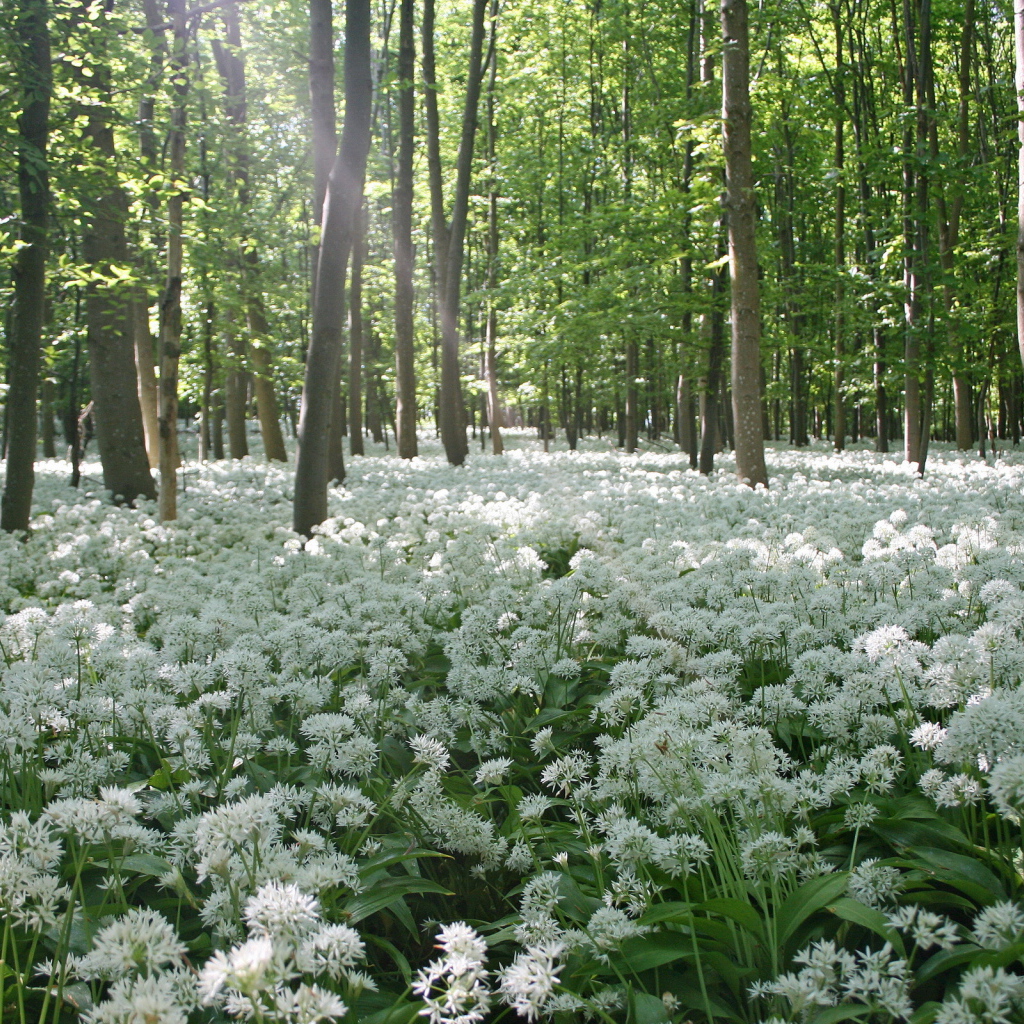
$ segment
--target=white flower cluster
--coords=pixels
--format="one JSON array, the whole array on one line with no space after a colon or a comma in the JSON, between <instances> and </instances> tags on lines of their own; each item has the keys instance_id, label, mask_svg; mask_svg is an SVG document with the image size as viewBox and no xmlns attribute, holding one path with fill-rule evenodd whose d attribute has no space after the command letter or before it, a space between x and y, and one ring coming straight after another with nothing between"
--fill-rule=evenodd
<instances>
[{"instance_id":1,"label":"white flower cluster","mask_svg":"<svg viewBox=\"0 0 1024 1024\"><path fill-rule=\"evenodd\" d=\"M924 481L897 460L866 452L770 452L772 489L751 491L724 473L705 478L683 468L677 454L621 455L595 442L582 452L545 455L514 444L503 459L473 458L456 473L436 454L409 462L373 457L355 460L346 488L331 491L330 517L309 542L289 530L289 470L248 462L191 468L178 522L158 525L151 508L119 509L63 486L61 465L40 466L35 532L26 543L0 535L0 767L13 813L0 827L0 905L18 929L37 935L74 916L66 865L90 863L121 907L132 870L154 879L193 909L220 950L205 966L200 996L236 1015L293 1021L336 1018L373 982L361 972L362 942L338 910L387 872L361 874L368 860L424 846L522 893L514 932L523 949L504 971L487 972L485 947L470 929L441 932L442 957L420 973L417 990L432 1020L481 1020L496 997L530 1019L556 1012L605 1013L624 997L613 985L578 993L560 982L575 955L606 964L659 926L645 919L671 886L707 886L727 859L736 886L763 896L844 870L848 896L888 914L907 914L904 870L878 861L867 843L889 799L910 788L949 818L986 801L1012 833L1024 818L1024 463L1015 456L991 465L937 450ZM90 951L55 966L55 980L73 973L107 995L92 1012L97 1022L120 1020L134 1004L190 1007L180 938L169 922L142 908L103 924ZM822 943L763 992L806 1008L856 998L898 1019L907 1010L907 973L891 949L855 954ZM1020 933L1019 910L995 906L974 921L973 943L994 950ZM988 1005L1016 1006L1012 981L995 971L966 975L958 997L968 1009L995 990ZM897 919L921 948L953 942L950 924L919 913ZM842 863L809 824L829 808L859 854Z\"/></svg>"}]
</instances>

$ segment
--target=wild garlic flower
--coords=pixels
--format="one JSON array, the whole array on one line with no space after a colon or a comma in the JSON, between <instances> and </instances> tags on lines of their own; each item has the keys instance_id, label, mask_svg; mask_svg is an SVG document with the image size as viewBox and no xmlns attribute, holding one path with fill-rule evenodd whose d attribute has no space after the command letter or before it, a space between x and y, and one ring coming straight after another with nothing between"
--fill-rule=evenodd
<instances>
[{"instance_id":1,"label":"wild garlic flower","mask_svg":"<svg viewBox=\"0 0 1024 1024\"><path fill-rule=\"evenodd\" d=\"M428 1017L432 1024L478 1024L486 1018L490 1005L491 991L488 985L489 971L485 970L487 943L463 921L442 927L438 935L438 946L446 955L419 970L411 990L425 1002L419 1015Z\"/></svg>"},{"instance_id":2,"label":"wild garlic flower","mask_svg":"<svg viewBox=\"0 0 1024 1024\"><path fill-rule=\"evenodd\" d=\"M513 962L500 973L499 988L502 1000L528 1021L535 1021L544 1010L558 983L558 976L564 965L556 963L565 950L561 943L552 943L529 948L516 956Z\"/></svg>"},{"instance_id":3,"label":"wild garlic flower","mask_svg":"<svg viewBox=\"0 0 1024 1024\"><path fill-rule=\"evenodd\" d=\"M133 908L121 917L106 926L95 935L92 949L76 962L75 972L80 978L115 980L128 975L148 975L161 972L171 965L180 963L186 949L171 924L158 912Z\"/></svg>"}]
</instances>

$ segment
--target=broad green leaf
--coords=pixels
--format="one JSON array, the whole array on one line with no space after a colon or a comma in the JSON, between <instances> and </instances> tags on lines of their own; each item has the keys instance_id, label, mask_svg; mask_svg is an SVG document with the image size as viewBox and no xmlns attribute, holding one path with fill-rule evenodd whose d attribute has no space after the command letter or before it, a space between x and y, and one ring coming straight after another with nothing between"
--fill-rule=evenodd
<instances>
[{"instance_id":1,"label":"broad green leaf","mask_svg":"<svg viewBox=\"0 0 1024 1024\"><path fill-rule=\"evenodd\" d=\"M633 1013L632 1017L634 1024L662 1024L669 1019L668 1012L662 999L655 995L644 992L635 992L631 998Z\"/></svg>"},{"instance_id":2,"label":"broad green leaf","mask_svg":"<svg viewBox=\"0 0 1024 1024\"><path fill-rule=\"evenodd\" d=\"M866 927L884 940L889 942L901 957L905 956L905 947L900 933L889 925L884 914L855 900L844 897L827 906L827 910L844 920Z\"/></svg>"},{"instance_id":3,"label":"broad green leaf","mask_svg":"<svg viewBox=\"0 0 1024 1024\"><path fill-rule=\"evenodd\" d=\"M350 924L354 924L378 912L390 907L392 903L402 899L405 895L433 893L451 896L452 892L441 885L430 880L409 876L401 877L389 876L375 882L372 889L350 899L344 908Z\"/></svg>"},{"instance_id":4,"label":"broad green leaf","mask_svg":"<svg viewBox=\"0 0 1024 1024\"><path fill-rule=\"evenodd\" d=\"M776 925L779 945L785 945L798 929L810 916L824 908L846 890L848 873L843 871L810 879L802 885L784 901L778 912Z\"/></svg>"},{"instance_id":5,"label":"broad green leaf","mask_svg":"<svg viewBox=\"0 0 1024 1024\"><path fill-rule=\"evenodd\" d=\"M858 1020L867 1016L871 1013L871 1007L866 1005L840 1005L823 1009L810 1019L811 1024L836 1024L841 1021Z\"/></svg>"},{"instance_id":6,"label":"broad green leaf","mask_svg":"<svg viewBox=\"0 0 1024 1024\"><path fill-rule=\"evenodd\" d=\"M734 898L721 897L709 900L700 905L700 909L728 918L738 924L758 939L764 941L764 928L762 918L755 908L750 904Z\"/></svg>"}]
</instances>

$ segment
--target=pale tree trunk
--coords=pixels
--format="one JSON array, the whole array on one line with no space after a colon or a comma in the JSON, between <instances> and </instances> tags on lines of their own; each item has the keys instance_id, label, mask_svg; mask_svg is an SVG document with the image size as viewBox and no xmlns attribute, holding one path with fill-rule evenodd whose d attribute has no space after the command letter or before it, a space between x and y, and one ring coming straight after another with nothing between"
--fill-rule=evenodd
<instances>
[{"instance_id":1,"label":"pale tree trunk","mask_svg":"<svg viewBox=\"0 0 1024 1024\"><path fill-rule=\"evenodd\" d=\"M16 42L18 47L22 110L19 121L18 178L21 209L21 246L13 263L14 295L13 329L9 341L8 366L6 479L0 509L0 528L7 532L23 532L29 529L37 435L37 396L45 302L45 286L50 198L47 159L52 72L47 3L43 0L18 0L14 13Z\"/></svg>"},{"instance_id":2,"label":"pale tree trunk","mask_svg":"<svg viewBox=\"0 0 1024 1024\"><path fill-rule=\"evenodd\" d=\"M148 461L151 470L159 468L159 397L156 370L155 342L150 325L150 298L145 285L136 287L133 298L132 320L137 379L137 388L142 415ZM160 86L166 54L166 40L159 0L142 0L148 34L151 43L149 72L137 107L139 152L147 180L158 171L158 146L154 127L155 95ZM159 216L159 201L151 191L147 203L154 222ZM145 260L145 271L147 279L154 273L149 260Z\"/></svg>"},{"instance_id":3,"label":"pale tree trunk","mask_svg":"<svg viewBox=\"0 0 1024 1024\"><path fill-rule=\"evenodd\" d=\"M721 15L723 42L723 140L726 174L726 207L728 211L729 257L731 278L732 360L732 412L737 476L751 487L768 482L764 456L760 385L760 305L755 233L755 205L751 153L751 106L749 96L749 54L747 9L746 0L722 0Z\"/></svg>"},{"instance_id":4,"label":"pale tree trunk","mask_svg":"<svg viewBox=\"0 0 1024 1024\"><path fill-rule=\"evenodd\" d=\"M188 89L188 67L186 11L185 0L167 0L167 12L173 33L171 68L173 100L169 138L171 191L167 212L167 275L160 311L160 385L159 430L160 440L159 463L159 515L161 522L177 519L176 471L179 461L177 430L178 398L177 390L182 326L181 296L182 272L183 192L185 186L185 149L186 101Z\"/></svg>"},{"instance_id":5,"label":"pale tree trunk","mask_svg":"<svg viewBox=\"0 0 1024 1024\"><path fill-rule=\"evenodd\" d=\"M287 457L281 430L273 381L273 360L270 345L270 331L259 280L259 254L250 239L238 257L250 338L250 357L254 372L254 389L265 456L270 461L286 461ZM245 216L250 204L249 172L250 156L246 137L247 103L245 64L241 43L237 1L229 0L223 6L227 48L214 41L214 52L218 69L224 82L226 111L232 137L229 144L233 156L231 174L241 213Z\"/></svg>"},{"instance_id":6,"label":"pale tree trunk","mask_svg":"<svg viewBox=\"0 0 1024 1024\"><path fill-rule=\"evenodd\" d=\"M414 175L415 119L415 89L414 0L400 0L400 29L398 67L399 90L398 95L399 131L397 174L393 192L392 213L395 290L396 426L398 455L410 460L418 455L415 363L414 348L414 309L412 221Z\"/></svg>"},{"instance_id":7,"label":"pale tree trunk","mask_svg":"<svg viewBox=\"0 0 1024 1024\"><path fill-rule=\"evenodd\" d=\"M150 325L148 299L144 288L136 288L132 304L133 336L137 383L137 392L141 411L149 468L155 470L159 465L159 449L158 388L155 365L154 342Z\"/></svg>"},{"instance_id":8,"label":"pale tree trunk","mask_svg":"<svg viewBox=\"0 0 1024 1024\"><path fill-rule=\"evenodd\" d=\"M468 453L460 375L458 326L465 239L478 107L484 69L482 59L487 0L474 0L470 52L459 149L456 164L456 179L450 223L445 223L439 147L439 123L437 107L434 50L434 0L426 0L423 18L423 63L428 136L428 161L437 280L438 311L441 333L440 423L442 440L448 460L452 465L462 465Z\"/></svg>"},{"instance_id":9,"label":"pale tree trunk","mask_svg":"<svg viewBox=\"0 0 1024 1024\"><path fill-rule=\"evenodd\" d=\"M86 289L86 314L91 390L94 403L93 414L105 488L118 500L130 503L139 497L156 498L156 490L149 465L138 393L133 334L133 307L131 289L122 286L115 289L92 281ZM116 153L111 117L110 69L97 60L89 77L83 73L78 80L83 90L95 89L94 102L90 105L83 140L94 153L99 176L94 200L83 202L87 213L81 248L86 263L98 273L109 278L113 268L127 268L130 262L125 227L128 209L127 200L116 179ZM88 8L78 26L88 34L84 49L90 53L104 53L107 9L101 8L90 18Z\"/></svg>"},{"instance_id":10,"label":"pale tree trunk","mask_svg":"<svg viewBox=\"0 0 1024 1024\"><path fill-rule=\"evenodd\" d=\"M356 214L361 207L366 163L369 148L372 95L369 0L348 0L346 7L345 118L341 142L327 188L319 254L312 332L308 352L299 427L299 442L293 510L293 529L307 536L327 517L328 449L333 383L337 378L343 329L344 299L342 286L352 245Z\"/></svg>"},{"instance_id":11,"label":"pale tree trunk","mask_svg":"<svg viewBox=\"0 0 1024 1024\"><path fill-rule=\"evenodd\" d=\"M1015 53L1015 83L1018 113L1018 222L1016 256L1017 260L1017 321L1018 343L1022 362L1024 362L1024 1L1015 0L1014 7Z\"/></svg>"}]
</instances>

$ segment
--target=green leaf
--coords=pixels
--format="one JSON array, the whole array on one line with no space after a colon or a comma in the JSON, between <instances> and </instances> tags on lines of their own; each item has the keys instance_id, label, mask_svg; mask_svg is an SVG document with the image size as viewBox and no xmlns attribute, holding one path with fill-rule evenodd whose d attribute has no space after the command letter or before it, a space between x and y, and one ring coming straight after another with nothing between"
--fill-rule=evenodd
<instances>
[{"instance_id":1,"label":"green leaf","mask_svg":"<svg viewBox=\"0 0 1024 1024\"><path fill-rule=\"evenodd\" d=\"M871 1007L866 1005L852 1006L844 1005L825 1008L811 1019L811 1024L835 1024L840 1021L855 1020L865 1017L871 1013Z\"/></svg>"},{"instance_id":2,"label":"green leaf","mask_svg":"<svg viewBox=\"0 0 1024 1024\"><path fill-rule=\"evenodd\" d=\"M632 995L633 1024L662 1024L669 1019L668 1012L662 999L652 994L644 992L637 992Z\"/></svg>"},{"instance_id":3,"label":"green leaf","mask_svg":"<svg viewBox=\"0 0 1024 1024\"><path fill-rule=\"evenodd\" d=\"M1003 884L997 876L975 858L938 849L919 848L914 850L918 863L922 862L937 878L946 883L961 886L964 881L990 895L993 901L1003 900L1007 898Z\"/></svg>"},{"instance_id":4,"label":"green leaf","mask_svg":"<svg viewBox=\"0 0 1024 1024\"><path fill-rule=\"evenodd\" d=\"M764 941L764 930L762 918L753 906L738 899L722 897L709 900L700 905L700 909L728 918L738 924L760 941Z\"/></svg>"},{"instance_id":5,"label":"green leaf","mask_svg":"<svg viewBox=\"0 0 1024 1024\"><path fill-rule=\"evenodd\" d=\"M784 901L777 914L777 932L779 945L785 945L804 921L813 914L823 909L845 891L848 872L838 872L810 879L802 885Z\"/></svg>"},{"instance_id":6,"label":"green leaf","mask_svg":"<svg viewBox=\"0 0 1024 1024\"><path fill-rule=\"evenodd\" d=\"M408 960L394 944L387 939L369 932L364 935L367 941L385 951L397 966L407 986L412 984L412 976L411 967Z\"/></svg>"},{"instance_id":7,"label":"green leaf","mask_svg":"<svg viewBox=\"0 0 1024 1024\"><path fill-rule=\"evenodd\" d=\"M691 937L677 932L660 932L648 936L631 938L624 941L620 948L620 956L617 960L617 968L638 973L668 964L684 958L693 956L693 941Z\"/></svg>"},{"instance_id":8,"label":"green leaf","mask_svg":"<svg viewBox=\"0 0 1024 1024\"><path fill-rule=\"evenodd\" d=\"M430 880L410 876L400 877L389 876L375 882L372 889L350 899L345 908L349 924L353 924L387 908L407 895L416 894L435 893L450 896L454 894L443 886Z\"/></svg>"},{"instance_id":9,"label":"green leaf","mask_svg":"<svg viewBox=\"0 0 1024 1024\"><path fill-rule=\"evenodd\" d=\"M867 928L891 944L901 957L905 956L905 950L902 938L898 931L890 926L884 914L855 900L844 897L827 906L827 910L843 920L860 925Z\"/></svg>"}]
</instances>

